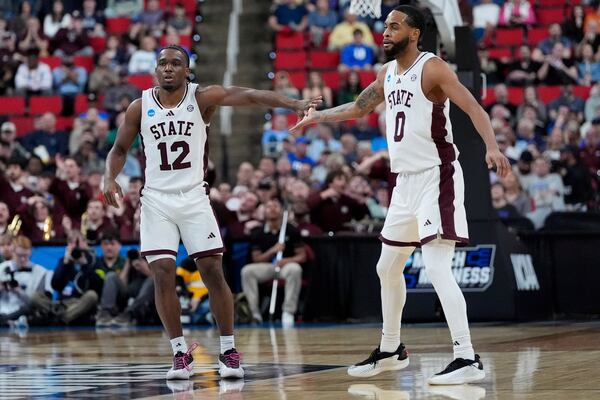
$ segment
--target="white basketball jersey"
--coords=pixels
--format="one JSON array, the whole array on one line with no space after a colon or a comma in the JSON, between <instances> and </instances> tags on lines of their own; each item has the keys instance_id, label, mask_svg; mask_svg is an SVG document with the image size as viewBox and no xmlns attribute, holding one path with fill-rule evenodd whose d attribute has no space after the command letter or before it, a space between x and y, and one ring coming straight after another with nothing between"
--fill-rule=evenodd
<instances>
[{"instance_id":1,"label":"white basketball jersey","mask_svg":"<svg viewBox=\"0 0 600 400\"><path fill-rule=\"evenodd\" d=\"M427 99L422 89L422 82L423 67L428 60L436 56L432 53L424 52L417 59L412 66L402 73L398 74L396 61L390 62L387 67L384 86L386 109L386 135L392 172L401 173L410 173L419 172L443 164L449 163L457 159L459 152L453 143L452 128L449 116L449 99L442 105L434 103Z\"/></svg>"},{"instance_id":2,"label":"white basketball jersey","mask_svg":"<svg viewBox=\"0 0 600 400\"><path fill-rule=\"evenodd\" d=\"M186 191L203 184L208 159L207 126L204 122L195 97L197 84L187 82L184 96L175 108L165 108L158 99L156 87L142 91L141 139L146 163L144 171L145 179L145 187L159 191L176 193L182 191Z\"/></svg>"}]
</instances>

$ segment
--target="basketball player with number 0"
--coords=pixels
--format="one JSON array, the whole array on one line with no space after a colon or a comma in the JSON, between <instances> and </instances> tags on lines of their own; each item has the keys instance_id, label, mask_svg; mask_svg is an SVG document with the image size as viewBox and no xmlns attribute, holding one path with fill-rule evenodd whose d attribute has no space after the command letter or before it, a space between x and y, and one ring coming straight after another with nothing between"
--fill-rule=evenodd
<instances>
[{"instance_id":1,"label":"basketball player with number 0","mask_svg":"<svg viewBox=\"0 0 600 400\"><path fill-rule=\"evenodd\" d=\"M103 190L107 204L118 207L116 197L124 194L115 179L124 166L127 152L136 136L140 134L146 163L144 168L145 182L142 190L140 231L141 253L148 261L155 280L155 300L158 313L170 339L174 356L172 368L167 372L167 379L188 379L193 373L193 346L188 347L183 336L180 318L181 310L175 287L176 256L181 238L190 256L194 260L210 295L210 307L220 331L219 375L223 378L241 378L245 375L240 363L240 356L235 348L233 332L233 298L222 272L222 254L224 250L219 228L209 201L207 185L204 181L208 159L208 129L211 118L218 106L260 106L288 108L303 113L311 107L317 107L322 101L320 97L307 100L294 100L272 92L239 87L223 87L216 85L203 88L186 80L190 73L188 52L180 46L167 46L159 52L155 71L159 86L144 91L141 99L134 100L126 111L124 123L119 127L116 141L107 158Z\"/></svg>"},{"instance_id":2,"label":"basketball player with number 0","mask_svg":"<svg viewBox=\"0 0 600 400\"><path fill-rule=\"evenodd\" d=\"M458 159L459 152L453 142L452 128L449 116L450 100L467 113L486 145L486 161L488 168L496 168L499 177L505 176L510 169L509 161L499 150L488 115L445 62L431 53L418 51L417 44L425 28L425 18L416 7L403 5L395 8L386 18L383 45L384 52L392 60L379 71L376 79L353 102L323 111L309 110L304 117L291 131L295 132L311 123L340 121L362 117L375 109L378 104L385 101L386 135L392 172L398 173L397 183L394 189L389 210L381 233L382 249L377 265L381 286L383 326L380 344L367 359L349 367L348 374L357 377L370 377L384 371L401 369L408 366L408 355L400 339L401 317L406 298L406 288L403 272L407 260L417 246L421 246L427 274L440 299L450 329L455 359L443 370L427 380L431 384L461 384L479 381L485 377L483 366L471 343L465 299L451 271L451 265L455 244L468 242L468 231L465 208L463 175Z\"/></svg>"}]
</instances>

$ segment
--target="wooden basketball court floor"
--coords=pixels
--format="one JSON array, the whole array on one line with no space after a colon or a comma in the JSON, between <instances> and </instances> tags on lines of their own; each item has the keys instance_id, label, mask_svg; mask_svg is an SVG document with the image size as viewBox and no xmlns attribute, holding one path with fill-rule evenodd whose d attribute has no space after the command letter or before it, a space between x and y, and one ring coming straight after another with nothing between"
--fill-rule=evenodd
<instances>
[{"instance_id":1,"label":"wooden basketball court floor","mask_svg":"<svg viewBox=\"0 0 600 400\"><path fill-rule=\"evenodd\" d=\"M221 382L215 373L218 333L211 329L186 331L188 344L194 340L201 344L194 354L196 362L194 378L188 382L167 383L164 376L170 361L170 345L159 328L123 330L68 329L16 331L0 330L0 399L34 398L97 399L302 399L468 399L600 399L600 322L585 323L491 324L473 326L472 333L477 352L481 354L488 375L482 383L453 387L429 387L424 379L443 368L450 360L449 333L444 325L409 325L403 328L402 336L410 355L410 367L401 371L384 373L369 379L357 379L346 375L346 365L365 359L379 341L379 325L357 325L307 326L293 329L241 328L236 331L236 346L242 353L247 375L244 381Z\"/></svg>"}]
</instances>

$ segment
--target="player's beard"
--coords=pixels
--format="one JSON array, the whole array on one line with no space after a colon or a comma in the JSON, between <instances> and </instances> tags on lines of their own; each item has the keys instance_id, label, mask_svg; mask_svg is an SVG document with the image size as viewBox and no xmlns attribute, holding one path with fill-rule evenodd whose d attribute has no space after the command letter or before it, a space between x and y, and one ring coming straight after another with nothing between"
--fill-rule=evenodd
<instances>
[{"instance_id":1,"label":"player's beard","mask_svg":"<svg viewBox=\"0 0 600 400\"><path fill-rule=\"evenodd\" d=\"M387 50L384 49L384 52L388 60L390 60L394 59L401 53L405 50L409 43L409 37L407 36L406 38L397 42L395 42L391 48Z\"/></svg>"}]
</instances>

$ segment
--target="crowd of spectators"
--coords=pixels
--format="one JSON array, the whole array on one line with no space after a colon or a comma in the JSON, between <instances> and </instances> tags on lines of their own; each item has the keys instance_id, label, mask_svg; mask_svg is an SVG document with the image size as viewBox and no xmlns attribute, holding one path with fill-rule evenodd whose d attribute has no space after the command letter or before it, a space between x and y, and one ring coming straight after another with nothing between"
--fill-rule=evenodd
<instances>
[{"instance_id":1,"label":"crowd of spectators","mask_svg":"<svg viewBox=\"0 0 600 400\"><path fill-rule=\"evenodd\" d=\"M522 0L473 0L459 2L463 19L472 26L479 45L482 69L492 87L484 103L501 149L511 162L514 170L510 177L500 180L491 172L493 204L503 219L528 219L535 229L543 228L546 217L554 211L596 211L600 204L600 106L600 25L600 2L546 5L541 2ZM314 1L283 0L274 2L269 25L278 39L302 30L308 39L304 51L311 53L323 50L339 51L339 90L329 88L322 77L331 73L331 69L301 65L298 70L280 68L274 75L274 89L291 97L323 95L326 107L352 101L363 88L360 76L366 70L378 70L385 61L375 44L382 31L383 21L396 1L382 1L382 17L378 20L354 16L348 12L349 2L320 0ZM263 132L263 154L278 159L277 166L289 162L293 173L313 191L330 185L324 179L328 172L338 169L344 171L349 184L344 191L353 192L354 180L365 184L361 201L369 206L368 218L382 218L389 202L384 194L394 181L386 172L385 121L378 108L374 114L348 123L319 125L307 129L301 139L291 140L286 130L295 122L295 117L275 109ZM491 57L499 36L505 34L507 28L520 32L522 40L511 48L511 57ZM314 208L308 195L306 201L314 221L323 231L334 230ZM536 17L549 9L560 10L562 23L543 23ZM523 35L532 27L547 33L536 45L530 45ZM305 70L309 77L305 87L292 85L290 77ZM547 86L556 87L556 94L549 99L538 92ZM279 57L290 50L276 48ZM506 213L505 204L515 208ZM326 212L329 217L337 214Z\"/></svg>"}]
</instances>

